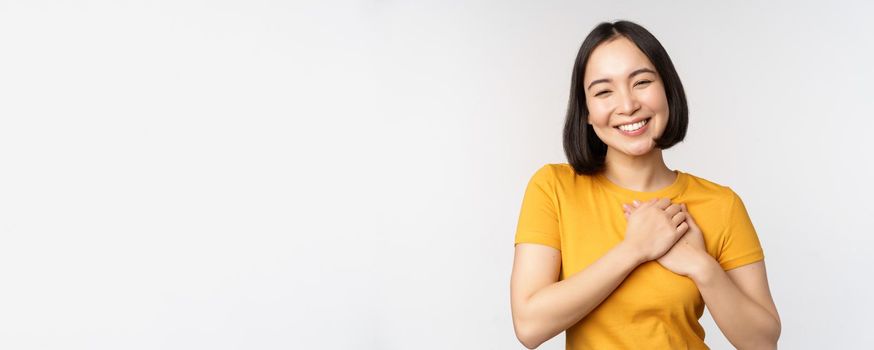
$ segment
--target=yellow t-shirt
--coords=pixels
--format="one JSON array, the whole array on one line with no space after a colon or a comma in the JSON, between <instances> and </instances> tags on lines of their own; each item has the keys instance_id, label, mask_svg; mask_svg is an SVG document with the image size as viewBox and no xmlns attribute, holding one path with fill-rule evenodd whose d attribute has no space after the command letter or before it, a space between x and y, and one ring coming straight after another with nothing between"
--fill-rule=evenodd
<instances>
[{"instance_id":1,"label":"yellow t-shirt","mask_svg":"<svg viewBox=\"0 0 874 350\"><path fill-rule=\"evenodd\" d=\"M560 249L562 264L560 279L565 279L584 269L623 240L627 223L620 205L635 200L646 201L656 197L668 198L674 203L685 203L689 212L702 230L707 251L726 270L763 260L764 256L757 235L741 200L732 189L680 171L673 185L654 192L638 192L619 187L601 174L592 176L576 175L570 164L545 164L532 177L526 187L514 243L537 243ZM566 331L566 349L708 349L704 342L704 331L698 321L704 310L703 300L693 280L664 269L656 260L639 265L598 307Z\"/></svg>"}]
</instances>

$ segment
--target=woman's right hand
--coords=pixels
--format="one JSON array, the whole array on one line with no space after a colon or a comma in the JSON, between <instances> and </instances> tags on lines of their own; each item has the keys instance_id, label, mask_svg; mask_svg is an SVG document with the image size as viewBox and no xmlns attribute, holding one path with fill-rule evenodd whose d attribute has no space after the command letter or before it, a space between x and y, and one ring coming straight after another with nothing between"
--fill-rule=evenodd
<instances>
[{"instance_id":1,"label":"woman's right hand","mask_svg":"<svg viewBox=\"0 0 874 350\"><path fill-rule=\"evenodd\" d=\"M643 203L635 202L637 208L627 215L627 227L623 244L627 245L640 256L643 262L657 259L665 254L675 243L681 237L685 234L689 227L685 220L685 216L679 204L672 204L668 198L659 198Z\"/></svg>"}]
</instances>

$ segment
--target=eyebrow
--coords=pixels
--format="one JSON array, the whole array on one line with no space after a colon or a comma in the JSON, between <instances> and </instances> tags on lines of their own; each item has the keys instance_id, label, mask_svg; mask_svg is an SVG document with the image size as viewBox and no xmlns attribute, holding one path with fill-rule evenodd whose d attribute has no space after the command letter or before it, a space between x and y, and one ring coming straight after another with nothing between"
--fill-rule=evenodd
<instances>
[{"instance_id":1,"label":"eyebrow","mask_svg":"<svg viewBox=\"0 0 874 350\"><path fill-rule=\"evenodd\" d=\"M655 74L656 73L652 70L648 68L640 68L630 73L628 77L631 78L635 76L636 75L644 73L651 73ZM586 88L590 90L593 85L600 83L610 82L611 80L612 79L603 78L605 79L600 79L592 81L588 87L589 88Z\"/></svg>"}]
</instances>

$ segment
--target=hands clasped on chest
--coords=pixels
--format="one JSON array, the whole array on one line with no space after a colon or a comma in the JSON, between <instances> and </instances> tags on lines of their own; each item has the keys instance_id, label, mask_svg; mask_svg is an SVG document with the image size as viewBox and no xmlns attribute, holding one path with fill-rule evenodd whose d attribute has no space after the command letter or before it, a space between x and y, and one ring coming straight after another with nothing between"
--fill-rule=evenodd
<instances>
[{"instance_id":1,"label":"hands clasped on chest","mask_svg":"<svg viewBox=\"0 0 874 350\"><path fill-rule=\"evenodd\" d=\"M713 259L706 251L703 235L701 230L687 210L684 203L672 203L666 198L657 198L646 202L635 201L629 204L622 204L625 217L628 223L623 243L631 247L634 252L638 253L642 262L656 260L665 268L677 274L693 278L703 267L707 263L707 259Z\"/></svg>"}]
</instances>

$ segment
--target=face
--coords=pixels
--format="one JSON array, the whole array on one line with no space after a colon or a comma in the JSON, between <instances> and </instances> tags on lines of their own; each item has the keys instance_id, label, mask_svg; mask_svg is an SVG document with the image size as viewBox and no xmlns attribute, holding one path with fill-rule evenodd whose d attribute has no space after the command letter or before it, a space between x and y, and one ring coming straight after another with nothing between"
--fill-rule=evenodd
<instances>
[{"instance_id":1,"label":"face","mask_svg":"<svg viewBox=\"0 0 874 350\"><path fill-rule=\"evenodd\" d=\"M621 36L611 41L602 43L591 53L584 72L585 95L589 113L588 122L593 128L598 137L610 148L630 156L640 156L649 153L655 146L654 140L662 134L666 126L669 112L664 85L654 66L640 49L628 39Z\"/></svg>"}]
</instances>

